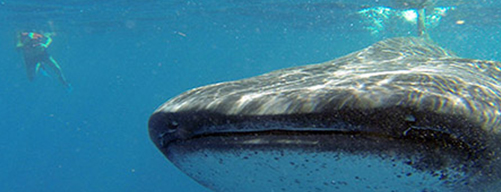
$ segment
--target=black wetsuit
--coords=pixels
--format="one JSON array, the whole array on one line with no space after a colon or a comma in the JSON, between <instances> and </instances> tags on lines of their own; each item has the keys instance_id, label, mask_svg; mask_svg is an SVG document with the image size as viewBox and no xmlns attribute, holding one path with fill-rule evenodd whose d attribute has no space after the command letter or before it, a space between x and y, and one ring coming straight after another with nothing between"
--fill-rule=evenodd
<instances>
[{"instance_id":1,"label":"black wetsuit","mask_svg":"<svg viewBox=\"0 0 501 192\"><path fill-rule=\"evenodd\" d=\"M24 58L27 75L28 79L32 81L40 70L40 68L47 70L47 68L53 71L57 76L60 82L68 89L70 88L70 84L66 80L59 65L57 63L47 52L47 48L52 41L50 37L46 36L36 33L21 33L18 44L18 47L22 49Z\"/></svg>"}]
</instances>

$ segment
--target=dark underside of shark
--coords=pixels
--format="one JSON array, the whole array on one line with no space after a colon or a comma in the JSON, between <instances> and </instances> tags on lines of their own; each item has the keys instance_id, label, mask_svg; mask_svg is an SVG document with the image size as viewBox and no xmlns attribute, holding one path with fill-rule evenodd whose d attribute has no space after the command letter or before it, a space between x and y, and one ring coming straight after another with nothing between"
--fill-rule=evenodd
<instances>
[{"instance_id":1,"label":"dark underside of shark","mask_svg":"<svg viewBox=\"0 0 501 192\"><path fill-rule=\"evenodd\" d=\"M461 58L424 38L414 37L404 37L384 40L352 54L324 63L285 69L246 79L209 85L188 91L168 101L153 113L149 121L149 131L151 139L167 158L181 170L204 186L215 191L434 191L497 191L501 174L500 149L501 98L500 93L501 63L497 62Z\"/></svg>"}]
</instances>

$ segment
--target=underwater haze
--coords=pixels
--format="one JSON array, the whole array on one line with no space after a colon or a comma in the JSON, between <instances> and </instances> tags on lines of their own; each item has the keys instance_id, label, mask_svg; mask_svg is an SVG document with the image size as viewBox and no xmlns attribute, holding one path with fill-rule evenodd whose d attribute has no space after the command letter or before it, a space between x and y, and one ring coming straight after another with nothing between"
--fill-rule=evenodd
<instances>
[{"instance_id":1,"label":"underwater haze","mask_svg":"<svg viewBox=\"0 0 501 192\"><path fill-rule=\"evenodd\" d=\"M250 77L279 69L327 61L361 49L383 39L400 36L417 36L412 17L413 13L389 0L372 1L282 0L245 1L229 0L201 0L165 1L159 0L125 1L112 0L106 1L60 0L48 1L20 0L0 1L0 56L2 63L0 90L1 121L0 148L0 191L176 191L199 192L209 191L184 174L168 161L149 139L147 128L148 118L155 109L167 100L189 89L208 84ZM435 42L465 58L501 61L501 3L496 0L440 1L429 19L429 34ZM32 83L27 79L22 53L16 49L17 33L24 32L51 32L53 41L48 51L57 60L73 89L68 93L54 76L39 74Z\"/></svg>"}]
</instances>

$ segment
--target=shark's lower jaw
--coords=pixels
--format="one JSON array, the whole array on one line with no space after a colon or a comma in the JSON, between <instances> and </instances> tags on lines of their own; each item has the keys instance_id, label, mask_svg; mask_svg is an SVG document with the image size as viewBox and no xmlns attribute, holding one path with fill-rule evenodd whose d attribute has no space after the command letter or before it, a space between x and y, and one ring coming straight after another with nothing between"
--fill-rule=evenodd
<instances>
[{"instance_id":1,"label":"shark's lower jaw","mask_svg":"<svg viewBox=\"0 0 501 192\"><path fill-rule=\"evenodd\" d=\"M465 150L458 146L434 140L414 140L410 138L394 138L354 133L320 132L322 133L305 132L271 131L267 132L205 135L169 143L162 151L177 167L201 184L216 191L386 191L470 191L478 188L477 183L483 183L483 176L486 172L486 160L477 156L482 152Z\"/></svg>"},{"instance_id":2,"label":"shark's lower jaw","mask_svg":"<svg viewBox=\"0 0 501 192\"><path fill-rule=\"evenodd\" d=\"M498 178L494 151L488 142L489 138L481 132L460 133L453 130L474 130L467 123L432 114L425 118L424 114L416 114L411 117L403 115L385 115L386 118L372 116L380 121L372 121L369 116L364 118L369 124L355 119L320 123L324 116L306 115L293 118L284 116L278 117L232 117L201 113L185 114L155 114L150 121L150 136L166 157L185 173L203 185L215 191L374 191L469 191L483 187L490 187L491 179ZM440 130L435 126L427 126L419 119L427 119L436 122L441 121ZM315 126L304 127L306 121ZM472 138L484 138L481 140L472 140ZM381 128L390 124L394 126ZM453 126L463 126L454 128L447 128Z\"/></svg>"}]
</instances>

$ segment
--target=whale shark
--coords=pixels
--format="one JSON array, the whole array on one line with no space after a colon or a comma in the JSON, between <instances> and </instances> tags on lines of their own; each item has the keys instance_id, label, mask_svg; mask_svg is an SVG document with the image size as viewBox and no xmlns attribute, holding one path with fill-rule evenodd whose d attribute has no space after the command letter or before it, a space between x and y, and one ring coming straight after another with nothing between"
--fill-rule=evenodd
<instances>
[{"instance_id":1,"label":"whale shark","mask_svg":"<svg viewBox=\"0 0 501 192\"><path fill-rule=\"evenodd\" d=\"M443 48L428 38L418 37L397 37L380 41L366 48L324 63L288 68L241 80L213 84L193 89L171 99L159 107L150 117L148 127L150 138L159 150L180 170L202 185L213 191L440 191L495 191L500 186L501 166L500 158L501 112L501 62L461 58L451 51Z\"/></svg>"}]
</instances>

